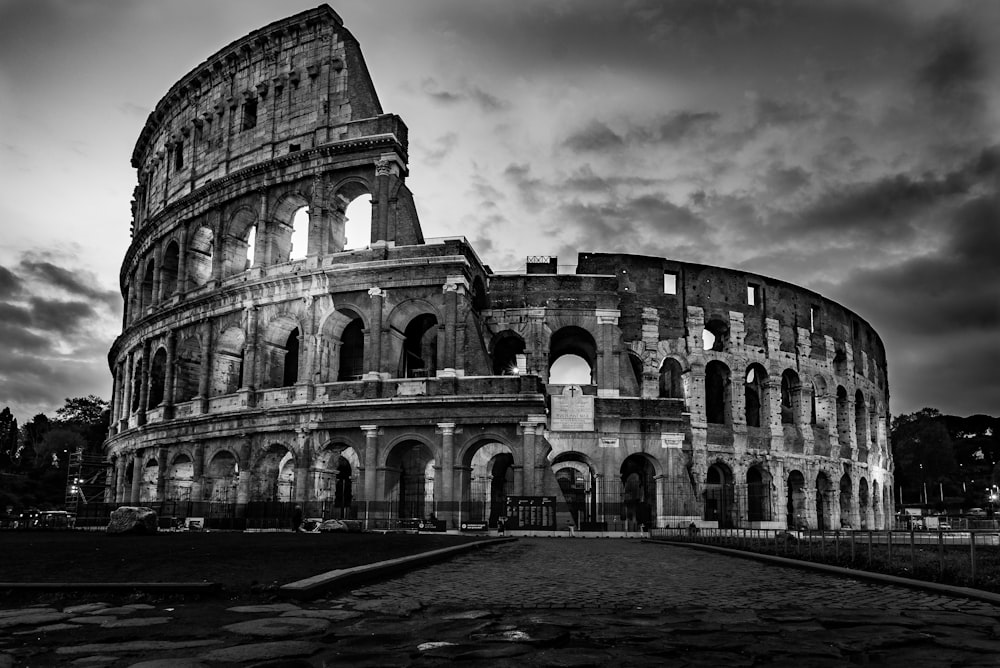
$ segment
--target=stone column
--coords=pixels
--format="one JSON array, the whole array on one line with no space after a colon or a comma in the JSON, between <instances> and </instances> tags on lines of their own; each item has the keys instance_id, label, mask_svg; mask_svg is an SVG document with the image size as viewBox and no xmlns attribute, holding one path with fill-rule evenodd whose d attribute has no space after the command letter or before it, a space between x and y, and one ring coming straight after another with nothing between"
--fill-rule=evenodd
<instances>
[{"instance_id":1,"label":"stone column","mask_svg":"<svg viewBox=\"0 0 1000 668\"><path fill-rule=\"evenodd\" d=\"M133 468L132 483L129 502L134 506L139 504L140 500L140 491L144 466L143 457L138 449L133 455Z\"/></svg>"},{"instance_id":2,"label":"stone column","mask_svg":"<svg viewBox=\"0 0 1000 668\"><path fill-rule=\"evenodd\" d=\"M298 446L295 463L295 478L294 503L303 504L308 500L311 489L309 473L312 458L310 432L308 428L303 427L296 430Z\"/></svg>"},{"instance_id":3,"label":"stone column","mask_svg":"<svg viewBox=\"0 0 1000 668\"><path fill-rule=\"evenodd\" d=\"M179 233L178 243L179 253L177 274L174 295L183 295L187 289L187 242L188 232L186 226L182 226Z\"/></svg>"},{"instance_id":4,"label":"stone column","mask_svg":"<svg viewBox=\"0 0 1000 668\"><path fill-rule=\"evenodd\" d=\"M163 419L168 420L173 418L174 412L175 384L176 348L176 334L174 330L170 330L167 334L166 339L166 356L164 385L163 408Z\"/></svg>"},{"instance_id":5,"label":"stone column","mask_svg":"<svg viewBox=\"0 0 1000 668\"><path fill-rule=\"evenodd\" d=\"M311 296L304 297L305 307L301 324L299 357L298 362L298 378L296 384L304 388L304 395L297 391L297 398L311 400L314 395L314 378L317 342L314 313L315 299Z\"/></svg>"},{"instance_id":6,"label":"stone column","mask_svg":"<svg viewBox=\"0 0 1000 668\"><path fill-rule=\"evenodd\" d=\"M199 370L198 391L198 397L200 400L200 408L199 412L203 414L208 412L209 406L209 400L211 392L210 384L211 372L213 361L212 348L213 342L211 322L207 319L201 322L199 333L202 353Z\"/></svg>"},{"instance_id":7,"label":"stone column","mask_svg":"<svg viewBox=\"0 0 1000 668\"><path fill-rule=\"evenodd\" d=\"M214 217L214 223L211 227L213 234L212 244L213 248L212 265L212 273L211 278L213 285L217 285L223 278L223 273L225 261L225 245L226 231L222 223L220 214L215 213Z\"/></svg>"},{"instance_id":8,"label":"stone column","mask_svg":"<svg viewBox=\"0 0 1000 668\"><path fill-rule=\"evenodd\" d=\"M137 417L137 425L142 427L146 422L146 413L148 400L151 348L151 342L147 340L143 345L142 365L140 379L140 396Z\"/></svg>"},{"instance_id":9,"label":"stone column","mask_svg":"<svg viewBox=\"0 0 1000 668\"><path fill-rule=\"evenodd\" d=\"M621 348L619 342L620 337L618 327L620 312L616 310L596 310L598 325L597 356L597 365L594 382L598 385L598 397L618 397L620 392L620 362Z\"/></svg>"},{"instance_id":10,"label":"stone column","mask_svg":"<svg viewBox=\"0 0 1000 668\"><path fill-rule=\"evenodd\" d=\"M390 208L389 196L392 183L398 178L399 168L394 160L387 159L383 156L375 162L375 187L372 197L373 217L371 238L373 243L390 240L389 226Z\"/></svg>"},{"instance_id":11,"label":"stone column","mask_svg":"<svg viewBox=\"0 0 1000 668\"><path fill-rule=\"evenodd\" d=\"M126 356L124 374L123 400L120 413L118 417L122 422L120 428L120 432L128 428L128 423L131 413L131 409L133 386L134 360L134 352L129 352Z\"/></svg>"},{"instance_id":12,"label":"stone column","mask_svg":"<svg viewBox=\"0 0 1000 668\"><path fill-rule=\"evenodd\" d=\"M158 467L156 489L156 501L161 502L165 500L166 496L165 497L167 478L167 463L168 451L166 447L159 447L157 455L157 463Z\"/></svg>"},{"instance_id":13,"label":"stone column","mask_svg":"<svg viewBox=\"0 0 1000 668\"><path fill-rule=\"evenodd\" d=\"M523 485L524 495L533 496L538 494L538 488L536 478L536 462L537 458L536 447L536 429L538 425L533 422L521 422L520 426L522 430L523 439L522 444L524 460L522 473L523 477Z\"/></svg>"},{"instance_id":14,"label":"stone column","mask_svg":"<svg viewBox=\"0 0 1000 668\"><path fill-rule=\"evenodd\" d=\"M438 518L447 522L450 528L453 524L457 504L454 495L454 477L455 455L454 436L456 423L437 423L438 431L441 435L441 448L442 452L441 471L441 484L436 486L435 490L438 502Z\"/></svg>"},{"instance_id":15,"label":"stone column","mask_svg":"<svg viewBox=\"0 0 1000 668\"><path fill-rule=\"evenodd\" d=\"M385 294L379 287L372 287L367 291L371 301L371 323L370 332L365 343L365 351L368 357L367 373L379 373L382 369L381 351L383 346L382 335L383 303Z\"/></svg>"},{"instance_id":16,"label":"stone column","mask_svg":"<svg viewBox=\"0 0 1000 668\"><path fill-rule=\"evenodd\" d=\"M247 434L242 434L243 442L240 447L238 460L239 466L237 489L237 501L238 507L237 514L242 517L245 513L245 506L250 497L250 484L252 476L251 465L251 458L252 452L251 437Z\"/></svg>"},{"instance_id":17,"label":"stone column","mask_svg":"<svg viewBox=\"0 0 1000 668\"><path fill-rule=\"evenodd\" d=\"M468 292L468 283L463 276L448 276L443 289L445 306L444 353L441 368L452 369L458 368L457 357L458 341L457 333L459 302L459 295Z\"/></svg>"},{"instance_id":18,"label":"stone column","mask_svg":"<svg viewBox=\"0 0 1000 668\"><path fill-rule=\"evenodd\" d=\"M371 507L371 503L381 501L376 497L377 485L376 481L378 438L378 425L361 425L360 427L365 436L364 469L364 483L365 517L367 522L370 513L377 512L376 508Z\"/></svg>"},{"instance_id":19,"label":"stone column","mask_svg":"<svg viewBox=\"0 0 1000 668\"><path fill-rule=\"evenodd\" d=\"M126 465L126 460L124 456L118 455L115 461L115 477L113 499L114 503L122 503L124 500Z\"/></svg>"},{"instance_id":20,"label":"stone column","mask_svg":"<svg viewBox=\"0 0 1000 668\"><path fill-rule=\"evenodd\" d=\"M163 255L164 251L162 243L157 245L153 253L154 263L152 298L152 304L157 304L161 302L163 298L162 290L163 288L162 274L163 268Z\"/></svg>"},{"instance_id":21,"label":"stone column","mask_svg":"<svg viewBox=\"0 0 1000 668\"><path fill-rule=\"evenodd\" d=\"M201 502L204 492L204 465L205 445L202 441L195 444L192 464L193 472L191 490L191 500L196 503Z\"/></svg>"},{"instance_id":22,"label":"stone column","mask_svg":"<svg viewBox=\"0 0 1000 668\"><path fill-rule=\"evenodd\" d=\"M257 363L258 313L255 306L249 303L244 306L246 326L246 336L242 385L240 389L251 391L258 385Z\"/></svg>"}]
</instances>

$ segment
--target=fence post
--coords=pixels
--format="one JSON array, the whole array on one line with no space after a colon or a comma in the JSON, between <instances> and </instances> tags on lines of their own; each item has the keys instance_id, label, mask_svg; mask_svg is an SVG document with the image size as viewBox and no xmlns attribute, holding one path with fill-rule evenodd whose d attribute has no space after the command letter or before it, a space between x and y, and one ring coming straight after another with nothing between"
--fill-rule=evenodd
<instances>
[{"instance_id":1,"label":"fence post","mask_svg":"<svg viewBox=\"0 0 1000 668\"><path fill-rule=\"evenodd\" d=\"M971 580L970 584L974 587L976 580L976 549L975 540L976 536L974 531L970 531L970 554L971 576Z\"/></svg>"},{"instance_id":2,"label":"fence post","mask_svg":"<svg viewBox=\"0 0 1000 668\"><path fill-rule=\"evenodd\" d=\"M867 536L868 540L867 561L868 566L870 569L872 562L872 542L873 538L872 531L868 529Z\"/></svg>"},{"instance_id":3,"label":"fence post","mask_svg":"<svg viewBox=\"0 0 1000 668\"><path fill-rule=\"evenodd\" d=\"M851 564L853 567L855 560L855 532L851 530L850 535L851 557Z\"/></svg>"},{"instance_id":4,"label":"fence post","mask_svg":"<svg viewBox=\"0 0 1000 668\"><path fill-rule=\"evenodd\" d=\"M943 533L939 527L938 536L938 548L939 570L939 580L943 580L944 564L944 548Z\"/></svg>"},{"instance_id":5,"label":"fence post","mask_svg":"<svg viewBox=\"0 0 1000 668\"><path fill-rule=\"evenodd\" d=\"M890 529L887 533L887 541L888 553L887 557L889 566L892 562L893 546L893 531Z\"/></svg>"},{"instance_id":6,"label":"fence post","mask_svg":"<svg viewBox=\"0 0 1000 668\"><path fill-rule=\"evenodd\" d=\"M910 533L910 565L911 575L915 574L915 532L911 528Z\"/></svg>"},{"instance_id":7,"label":"fence post","mask_svg":"<svg viewBox=\"0 0 1000 668\"><path fill-rule=\"evenodd\" d=\"M839 564L839 555L840 535L840 531L836 530L834 535L835 545L835 561Z\"/></svg>"}]
</instances>

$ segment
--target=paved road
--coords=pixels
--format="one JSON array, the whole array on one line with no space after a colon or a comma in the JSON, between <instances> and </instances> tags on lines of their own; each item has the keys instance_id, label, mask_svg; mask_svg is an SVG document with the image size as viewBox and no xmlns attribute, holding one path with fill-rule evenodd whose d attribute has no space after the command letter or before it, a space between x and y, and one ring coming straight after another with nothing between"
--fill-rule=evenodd
<instances>
[{"instance_id":1,"label":"paved road","mask_svg":"<svg viewBox=\"0 0 1000 668\"><path fill-rule=\"evenodd\" d=\"M141 666L145 668L261 664L281 660L280 666L434 666L438 665L563 666L853 666L997 666L1000 661L1000 607L900 587L867 583L667 545L628 540L568 539L524 539L466 555L320 601L242 607L223 602L182 603L152 602L113 607L103 603L68 608L69 602L0 612L0 667L23 665Z\"/></svg>"}]
</instances>

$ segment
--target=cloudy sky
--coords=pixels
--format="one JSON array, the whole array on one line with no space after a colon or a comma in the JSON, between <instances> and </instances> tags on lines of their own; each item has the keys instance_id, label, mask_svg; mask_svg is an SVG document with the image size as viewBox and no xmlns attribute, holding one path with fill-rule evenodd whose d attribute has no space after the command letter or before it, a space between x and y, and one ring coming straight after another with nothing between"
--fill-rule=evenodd
<instances>
[{"instance_id":1,"label":"cloudy sky","mask_svg":"<svg viewBox=\"0 0 1000 668\"><path fill-rule=\"evenodd\" d=\"M332 4L361 43L384 109L401 115L410 128L410 179L426 236L465 235L494 270L516 270L528 255L556 255L569 266L580 251L631 252L746 269L810 287L854 310L874 326L887 344L893 415L930 406L958 415L1000 414L1000 44L1000 2L914 2L649 0L603 1L346 0ZM169 86L215 51L258 27L318 4L296 0L0 0L0 401L24 421L37 411L51 413L69 396L111 394L105 353L121 326L118 268L129 240L129 203L135 178L128 159L146 116Z\"/></svg>"}]
</instances>

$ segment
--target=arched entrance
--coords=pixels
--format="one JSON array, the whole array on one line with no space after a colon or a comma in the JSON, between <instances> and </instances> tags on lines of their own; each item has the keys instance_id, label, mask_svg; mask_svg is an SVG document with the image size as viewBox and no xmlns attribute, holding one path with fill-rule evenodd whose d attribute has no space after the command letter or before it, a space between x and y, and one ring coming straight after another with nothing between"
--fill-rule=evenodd
<instances>
[{"instance_id":1,"label":"arched entrance","mask_svg":"<svg viewBox=\"0 0 1000 668\"><path fill-rule=\"evenodd\" d=\"M767 522L772 520L771 491L771 476L761 466L757 465L749 468L746 475L747 497L747 518L751 523Z\"/></svg>"},{"instance_id":2,"label":"arched entrance","mask_svg":"<svg viewBox=\"0 0 1000 668\"><path fill-rule=\"evenodd\" d=\"M572 452L565 452L560 454L553 460L552 469L566 505L576 527L583 529L585 524L596 521L597 513L597 500L594 493L595 487L595 479L594 470L588 458L580 453Z\"/></svg>"},{"instance_id":3,"label":"arched entrance","mask_svg":"<svg viewBox=\"0 0 1000 668\"><path fill-rule=\"evenodd\" d=\"M788 529L801 529L808 528L808 524L806 512L806 499L805 480L803 474L799 471L795 470L789 473L787 481L787 499L786 520Z\"/></svg>"},{"instance_id":4,"label":"arched entrance","mask_svg":"<svg viewBox=\"0 0 1000 668\"><path fill-rule=\"evenodd\" d=\"M656 472L653 463L647 455L635 454L625 458L620 470L623 490L622 517L626 524L626 531L638 531L643 525L646 530L654 527L657 509L656 498Z\"/></svg>"},{"instance_id":5,"label":"arched entrance","mask_svg":"<svg viewBox=\"0 0 1000 668\"><path fill-rule=\"evenodd\" d=\"M227 451L220 451L213 456L206 468L206 478L203 490L204 498L214 503L220 503L224 504L235 503L237 499L237 487L239 471L238 463L234 455Z\"/></svg>"},{"instance_id":6,"label":"arched entrance","mask_svg":"<svg viewBox=\"0 0 1000 668\"><path fill-rule=\"evenodd\" d=\"M250 502L289 502L293 499L294 477L294 458L292 454L285 446L276 443L269 446L253 468L250 495Z\"/></svg>"},{"instance_id":7,"label":"arched entrance","mask_svg":"<svg viewBox=\"0 0 1000 668\"><path fill-rule=\"evenodd\" d=\"M358 517L358 501L356 496L360 488L357 483L357 473L360 467L359 458L353 448L340 445L327 446L316 462L315 497L320 504L320 513L323 518L354 519Z\"/></svg>"},{"instance_id":8,"label":"arched entrance","mask_svg":"<svg viewBox=\"0 0 1000 668\"><path fill-rule=\"evenodd\" d=\"M434 506L435 462L433 454L428 446L418 441L406 441L394 447L386 461L385 482L385 498L389 505L389 517L426 519L436 512Z\"/></svg>"},{"instance_id":9,"label":"arched entrance","mask_svg":"<svg viewBox=\"0 0 1000 668\"><path fill-rule=\"evenodd\" d=\"M852 507L853 503L852 482L849 474L844 474L840 480L839 515L839 527L833 528L851 529L856 528L852 519Z\"/></svg>"},{"instance_id":10,"label":"arched entrance","mask_svg":"<svg viewBox=\"0 0 1000 668\"><path fill-rule=\"evenodd\" d=\"M828 476L821 471L817 476L816 483L816 511L817 527L820 531L831 529L829 518L832 508L832 493L833 489L832 484Z\"/></svg>"},{"instance_id":11,"label":"arched entrance","mask_svg":"<svg viewBox=\"0 0 1000 668\"><path fill-rule=\"evenodd\" d=\"M184 502L191 501L191 491L194 470L191 458L185 454L178 454L168 469L164 500Z\"/></svg>"},{"instance_id":12,"label":"arched entrance","mask_svg":"<svg viewBox=\"0 0 1000 668\"><path fill-rule=\"evenodd\" d=\"M706 476L704 495L704 513L703 518L707 521L717 521L719 528L733 528L735 524L734 482L732 472L725 464L718 462L709 467Z\"/></svg>"},{"instance_id":13,"label":"arched entrance","mask_svg":"<svg viewBox=\"0 0 1000 668\"><path fill-rule=\"evenodd\" d=\"M487 442L477 448L472 456L470 464L468 519L473 522L488 522L490 526L496 526L497 517L507 514L506 505L506 498L514 494L514 462L513 455L509 447L501 443Z\"/></svg>"}]
</instances>

